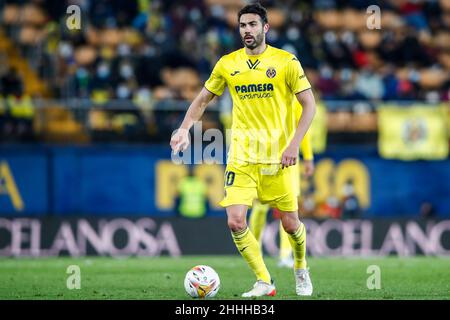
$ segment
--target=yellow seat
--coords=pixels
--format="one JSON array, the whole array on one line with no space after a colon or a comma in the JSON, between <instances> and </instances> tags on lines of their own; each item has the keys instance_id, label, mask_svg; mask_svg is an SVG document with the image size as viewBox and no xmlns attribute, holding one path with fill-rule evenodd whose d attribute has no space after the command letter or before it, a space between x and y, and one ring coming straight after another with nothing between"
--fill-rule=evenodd
<instances>
[{"instance_id":1,"label":"yellow seat","mask_svg":"<svg viewBox=\"0 0 450 320\"><path fill-rule=\"evenodd\" d=\"M105 28L107 29L100 30L99 33L99 41L100 45L112 46L115 47L119 45L123 40L122 33L119 29L115 28Z\"/></svg>"},{"instance_id":2,"label":"yellow seat","mask_svg":"<svg viewBox=\"0 0 450 320\"><path fill-rule=\"evenodd\" d=\"M341 28L343 24L342 18L340 14L337 10L324 10L320 11L316 11L314 14L314 17L317 22L321 26L325 29L331 29L333 30Z\"/></svg>"},{"instance_id":3,"label":"yellow seat","mask_svg":"<svg viewBox=\"0 0 450 320\"><path fill-rule=\"evenodd\" d=\"M367 18L367 16L365 12L352 9L346 9L341 12L338 14L341 21L341 27L343 30L350 31L357 31L362 30L367 28L366 24Z\"/></svg>"},{"instance_id":4,"label":"yellow seat","mask_svg":"<svg viewBox=\"0 0 450 320\"><path fill-rule=\"evenodd\" d=\"M439 31L433 39L434 45L439 48L443 50L450 50L450 32L446 31Z\"/></svg>"},{"instance_id":5,"label":"yellow seat","mask_svg":"<svg viewBox=\"0 0 450 320\"><path fill-rule=\"evenodd\" d=\"M378 122L376 113L372 112L366 112L362 113L359 113L353 114L349 129L352 131L357 132L376 132L377 130L377 124Z\"/></svg>"},{"instance_id":6,"label":"yellow seat","mask_svg":"<svg viewBox=\"0 0 450 320\"><path fill-rule=\"evenodd\" d=\"M30 25L36 27L42 27L46 24L47 18L47 17L44 11L39 7L33 4L25 4L27 5L23 5L20 11L20 21L22 25Z\"/></svg>"},{"instance_id":7,"label":"yellow seat","mask_svg":"<svg viewBox=\"0 0 450 320\"><path fill-rule=\"evenodd\" d=\"M338 132L347 131L352 119L352 115L350 112L346 111L336 111L338 112L334 112L328 113L327 118L327 125L329 132Z\"/></svg>"},{"instance_id":8,"label":"yellow seat","mask_svg":"<svg viewBox=\"0 0 450 320\"><path fill-rule=\"evenodd\" d=\"M20 8L18 5L12 4L6 4L3 10L3 17L2 22L6 25L14 25L19 23L20 15Z\"/></svg>"},{"instance_id":9,"label":"yellow seat","mask_svg":"<svg viewBox=\"0 0 450 320\"><path fill-rule=\"evenodd\" d=\"M381 38L381 34L379 31L375 30L366 30L358 33L358 38L364 48L369 49L375 49L380 46Z\"/></svg>"},{"instance_id":10,"label":"yellow seat","mask_svg":"<svg viewBox=\"0 0 450 320\"><path fill-rule=\"evenodd\" d=\"M89 127L93 130L111 130L111 120L108 113L106 111L102 110L98 110L94 109L89 111L88 119Z\"/></svg>"},{"instance_id":11,"label":"yellow seat","mask_svg":"<svg viewBox=\"0 0 450 320\"><path fill-rule=\"evenodd\" d=\"M35 123L35 129L42 137L44 141L53 142L66 142L83 143L89 141L89 136L81 124L75 120L72 111L62 106L52 106L39 109Z\"/></svg>"},{"instance_id":12,"label":"yellow seat","mask_svg":"<svg viewBox=\"0 0 450 320\"><path fill-rule=\"evenodd\" d=\"M267 10L268 20L269 22L272 27L277 28L277 29L282 27L287 19L286 18L283 12L279 9L274 8L270 8Z\"/></svg>"},{"instance_id":13,"label":"yellow seat","mask_svg":"<svg viewBox=\"0 0 450 320\"><path fill-rule=\"evenodd\" d=\"M420 72L420 78L419 83L422 88L427 89L437 89L441 87L444 83L445 81L449 80L449 73L444 71L445 70L438 69L434 69L428 68L430 69L422 69Z\"/></svg>"}]
</instances>

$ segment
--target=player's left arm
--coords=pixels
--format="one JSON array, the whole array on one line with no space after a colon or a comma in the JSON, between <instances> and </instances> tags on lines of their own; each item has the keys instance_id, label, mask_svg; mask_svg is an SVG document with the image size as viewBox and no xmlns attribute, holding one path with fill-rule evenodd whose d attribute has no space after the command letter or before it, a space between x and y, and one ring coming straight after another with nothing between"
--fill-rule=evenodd
<instances>
[{"instance_id":1,"label":"player's left arm","mask_svg":"<svg viewBox=\"0 0 450 320\"><path fill-rule=\"evenodd\" d=\"M312 94L311 86L298 59L294 56L290 56L286 66L286 74L285 78L286 84L303 107L299 121L293 137L288 146L283 152L281 162L283 168L296 164L299 152L299 147L304 137L310 126L316 111L316 105L313 93Z\"/></svg>"},{"instance_id":2,"label":"player's left arm","mask_svg":"<svg viewBox=\"0 0 450 320\"><path fill-rule=\"evenodd\" d=\"M316 110L316 106L314 96L312 92L311 87L296 94L296 97L303 107L303 111L299 120L299 122L293 137L288 146L283 153L281 161L282 168L291 166L296 164L299 152L299 147L305 135L311 124L315 114Z\"/></svg>"}]
</instances>

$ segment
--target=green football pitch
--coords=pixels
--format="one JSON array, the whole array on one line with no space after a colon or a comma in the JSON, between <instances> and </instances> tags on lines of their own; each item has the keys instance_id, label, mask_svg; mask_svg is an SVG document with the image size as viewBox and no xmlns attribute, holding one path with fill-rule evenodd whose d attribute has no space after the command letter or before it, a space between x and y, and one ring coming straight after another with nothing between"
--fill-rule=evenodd
<instances>
[{"instance_id":1,"label":"green football pitch","mask_svg":"<svg viewBox=\"0 0 450 320\"><path fill-rule=\"evenodd\" d=\"M215 299L240 299L241 293L250 289L254 282L253 275L241 257L237 256L189 256L177 258L162 257L158 258L64 258L53 258L21 259L0 258L0 299L187 299L191 299L184 291L183 281L186 273L192 266L200 264L209 265L217 271L221 279L221 288ZM425 257L405 258L390 257L386 258L312 258L308 260L314 288L313 296L307 299L450 299L450 258ZM279 268L274 258L266 258L266 262L277 287L277 297L267 299L306 299L295 295L294 277L291 269ZM67 289L67 280L72 275L66 272L69 265L78 265L80 272L80 289ZM367 282L375 284L371 266L379 266L381 289L368 289Z\"/></svg>"}]
</instances>

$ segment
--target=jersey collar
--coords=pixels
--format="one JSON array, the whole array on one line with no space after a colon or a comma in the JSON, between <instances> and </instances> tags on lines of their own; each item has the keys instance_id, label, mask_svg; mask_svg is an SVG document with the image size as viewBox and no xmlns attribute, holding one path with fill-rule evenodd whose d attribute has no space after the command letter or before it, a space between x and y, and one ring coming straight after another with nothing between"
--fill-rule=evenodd
<instances>
[{"instance_id":1,"label":"jersey collar","mask_svg":"<svg viewBox=\"0 0 450 320\"><path fill-rule=\"evenodd\" d=\"M256 58L260 58L261 56L265 55L271 50L271 46L268 44L266 44L266 48L261 54L255 55L248 55L245 50L245 46L244 48L242 48L243 55L248 58L252 59Z\"/></svg>"}]
</instances>

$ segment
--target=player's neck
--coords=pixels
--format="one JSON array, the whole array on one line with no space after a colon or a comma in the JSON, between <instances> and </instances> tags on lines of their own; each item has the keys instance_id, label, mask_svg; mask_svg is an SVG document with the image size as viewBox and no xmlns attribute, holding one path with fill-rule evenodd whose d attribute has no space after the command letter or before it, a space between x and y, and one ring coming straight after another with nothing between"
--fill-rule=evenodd
<instances>
[{"instance_id":1,"label":"player's neck","mask_svg":"<svg viewBox=\"0 0 450 320\"><path fill-rule=\"evenodd\" d=\"M259 55L263 53L267 48L267 45L264 41L261 45L253 49L249 49L248 47L245 47L245 51L247 55Z\"/></svg>"}]
</instances>

